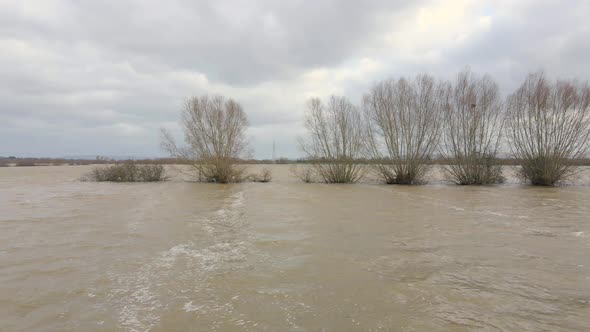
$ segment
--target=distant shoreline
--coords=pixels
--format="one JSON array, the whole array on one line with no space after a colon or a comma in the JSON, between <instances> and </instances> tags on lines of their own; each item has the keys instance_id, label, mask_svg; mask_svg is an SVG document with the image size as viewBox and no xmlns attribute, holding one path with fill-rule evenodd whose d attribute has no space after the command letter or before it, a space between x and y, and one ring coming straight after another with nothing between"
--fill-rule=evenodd
<instances>
[{"instance_id":1,"label":"distant shoreline","mask_svg":"<svg viewBox=\"0 0 590 332\"><path fill-rule=\"evenodd\" d=\"M125 159L117 160L105 158L89 159L48 158L43 158L29 157L25 158L9 157L0 157L0 167L22 167L45 166L66 166L89 165L128 163L147 164L184 165L195 163L195 161L176 158L131 159ZM297 159L281 158L275 161L268 159L247 159L239 160L235 163L242 164L308 164L323 161L319 160ZM500 158L497 162L501 165L521 165L521 161L517 159L507 158ZM590 158L569 160L569 163L578 166L590 166ZM434 165L439 165L452 164L452 161L440 159L425 160L424 163ZM357 162L363 164L371 164L379 162L375 160L358 160Z\"/></svg>"}]
</instances>

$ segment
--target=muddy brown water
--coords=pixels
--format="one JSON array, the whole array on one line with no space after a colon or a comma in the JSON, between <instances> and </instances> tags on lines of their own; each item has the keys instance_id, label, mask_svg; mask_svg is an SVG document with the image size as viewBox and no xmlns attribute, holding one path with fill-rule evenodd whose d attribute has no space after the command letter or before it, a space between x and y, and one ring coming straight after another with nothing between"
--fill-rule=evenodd
<instances>
[{"instance_id":1,"label":"muddy brown water","mask_svg":"<svg viewBox=\"0 0 590 332\"><path fill-rule=\"evenodd\" d=\"M586 172L575 185L556 188L536 188L513 183L486 187L460 187L437 182L422 186L391 186L371 184L342 185L304 184L289 175L289 166L275 165L273 182L226 185L190 183L177 178L167 182L124 184L80 182L78 178L90 169L84 166L0 168L0 331L489 331L590 331L590 178Z\"/></svg>"}]
</instances>

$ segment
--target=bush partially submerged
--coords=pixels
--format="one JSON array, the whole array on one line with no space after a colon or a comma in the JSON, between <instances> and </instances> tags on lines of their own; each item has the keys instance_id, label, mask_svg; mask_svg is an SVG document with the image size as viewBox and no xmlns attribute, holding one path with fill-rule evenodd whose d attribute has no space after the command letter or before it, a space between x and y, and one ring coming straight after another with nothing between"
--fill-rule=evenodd
<instances>
[{"instance_id":1,"label":"bush partially submerged","mask_svg":"<svg viewBox=\"0 0 590 332\"><path fill-rule=\"evenodd\" d=\"M564 160L557 158L554 156L542 156L529 159L525 159L522 161L521 168L517 171L517 176L533 185L544 186L553 186L570 178L579 170L573 166L568 160Z\"/></svg>"},{"instance_id":2,"label":"bush partially submerged","mask_svg":"<svg viewBox=\"0 0 590 332\"><path fill-rule=\"evenodd\" d=\"M237 165L232 158L226 158L218 157L216 158L209 158L196 161L191 165L196 170L197 177L200 182L215 183L238 183L242 182L248 178L246 171L248 171L244 165Z\"/></svg>"},{"instance_id":3,"label":"bush partially submerged","mask_svg":"<svg viewBox=\"0 0 590 332\"><path fill-rule=\"evenodd\" d=\"M307 165L306 165L301 168L294 166L290 169L290 173L305 183L310 183L315 182L315 174L314 169Z\"/></svg>"},{"instance_id":4,"label":"bush partially submerged","mask_svg":"<svg viewBox=\"0 0 590 332\"><path fill-rule=\"evenodd\" d=\"M271 181L272 179L272 172L269 168L265 168L258 174L253 174L249 176L249 180L253 182L257 182L266 183Z\"/></svg>"},{"instance_id":5,"label":"bush partially submerged","mask_svg":"<svg viewBox=\"0 0 590 332\"><path fill-rule=\"evenodd\" d=\"M426 175L431 166L424 160L390 160L392 159L377 163L372 165L374 173L386 184L413 185L426 184Z\"/></svg>"},{"instance_id":6,"label":"bush partially submerged","mask_svg":"<svg viewBox=\"0 0 590 332\"><path fill-rule=\"evenodd\" d=\"M125 164L119 164L101 167L96 167L86 176L85 180L103 182L154 182L166 180L167 178L164 166L160 164L139 164L127 163Z\"/></svg>"},{"instance_id":7,"label":"bush partially submerged","mask_svg":"<svg viewBox=\"0 0 590 332\"><path fill-rule=\"evenodd\" d=\"M459 185L480 185L499 184L505 182L505 178L502 173L502 166L494 155L483 155L485 156L467 157L458 156L456 160L448 160L449 164L443 166L443 171L448 179L452 182Z\"/></svg>"},{"instance_id":8,"label":"bush partially submerged","mask_svg":"<svg viewBox=\"0 0 590 332\"><path fill-rule=\"evenodd\" d=\"M163 165L151 164L146 164L142 165L136 165L139 171L139 177L140 181L145 182L153 182L162 181L167 179L165 168Z\"/></svg>"}]
</instances>

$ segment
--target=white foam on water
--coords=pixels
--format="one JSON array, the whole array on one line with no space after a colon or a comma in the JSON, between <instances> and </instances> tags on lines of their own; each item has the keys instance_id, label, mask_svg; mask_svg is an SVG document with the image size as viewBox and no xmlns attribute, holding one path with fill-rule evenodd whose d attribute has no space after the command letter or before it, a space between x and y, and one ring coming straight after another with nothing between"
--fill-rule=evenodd
<instances>
[{"instance_id":1,"label":"white foam on water","mask_svg":"<svg viewBox=\"0 0 590 332\"><path fill-rule=\"evenodd\" d=\"M244 205L244 201L245 199L243 190L233 195L232 196L232 203L230 204L231 208L235 208L233 209L240 207Z\"/></svg>"},{"instance_id":2,"label":"white foam on water","mask_svg":"<svg viewBox=\"0 0 590 332\"><path fill-rule=\"evenodd\" d=\"M145 332L150 330L161 320L158 312L164 307L152 290L152 282L151 278L153 270L152 266L147 266L137 273L129 276L119 276L116 280L120 287L115 289L109 297L112 297L119 308L119 322L122 327L131 332Z\"/></svg>"},{"instance_id":3,"label":"white foam on water","mask_svg":"<svg viewBox=\"0 0 590 332\"><path fill-rule=\"evenodd\" d=\"M109 297L119 311L119 325L130 332L148 332L160 322L160 312L168 307L158 295L158 289L164 288L167 293L171 290L165 285L184 275L198 284L202 280L211 272L221 269L228 263L245 261L247 244L243 241L216 239L215 234L223 234L227 229L227 225L237 225L242 214L238 209L244 205L244 192L238 192L230 197L230 201L226 206L215 211L211 217L203 220L203 226L210 238L214 243L204 247L191 242L178 244L158 254L150 263L146 264L134 273L112 276L113 281L118 287L112 291ZM204 305L195 305L191 301L185 303L183 307L186 312L193 312L201 310Z\"/></svg>"},{"instance_id":4,"label":"white foam on water","mask_svg":"<svg viewBox=\"0 0 590 332\"><path fill-rule=\"evenodd\" d=\"M220 209L215 212L218 217L225 217L228 213L229 212L225 209Z\"/></svg>"},{"instance_id":5,"label":"white foam on water","mask_svg":"<svg viewBox=\"0 0 590 332\"><path fill-rule=\"evenodd\" d=\"M528 228L527 230L529 234L531 234L537 236L542 236L551 237L556 236L558 235L550 230L535 228Z\"/></svg>"},{"instance_id":6,"label":"white foam on water","mask_svg":"<svg viewBox=\"0 0 590 332\"><path fill-rule=\"evenodd\" d=\"M185 311L186 312L192 312L197 311L204 307L204 305L193 305L193 302L191 301L184 304L183 308Z\"/></svg>"},{"instance_id":7,"label":"white foam on water","mask_svg":"<svg viewBox=\"0 0 590 332\"><path fill-rule=\"evenodd\" d=\"M238 242L234 243L218 243L205 248L198 248L193 244L181 244L174 247L163 253L162 253L159 265L161 267L167 267L169 268L181 258L190 259L192 263L197 263L203 271L207 271L216 270L223 264L227 262L237 261L241 261L245 259L244 252L245 246L245 242Z\"/></svg>"},{"instance_id":8,"label":"white foam on water","mask_svg":"<svg viewBox=\"0 0 590 332\"><path fill-rule=\"evenodd\" d=\"M510 217L509 215L502 213L494 211L488 210L483 210L482 213L494 216L503 217Z\"/></svg>"}]
</instances>

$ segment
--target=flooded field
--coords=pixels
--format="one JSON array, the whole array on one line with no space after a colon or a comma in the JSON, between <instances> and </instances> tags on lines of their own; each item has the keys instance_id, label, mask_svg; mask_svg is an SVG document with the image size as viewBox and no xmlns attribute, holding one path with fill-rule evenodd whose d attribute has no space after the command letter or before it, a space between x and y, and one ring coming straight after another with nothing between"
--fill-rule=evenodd
<instances>
[{"instance_id":1,"label":"flooded field","mask_svg":"<svg viewBox=\"0 0 590 332\"><path fill-rule=\"evenodd\" d=\"M185 182L178 179L161 183L112 184L77 181L90 167L80 166L0 168L0 331L475 331L590 331L590 177L587 170L576 185L557 188L536 188L513 183L487 187L462 187L436 182L423 186L391 186L371 184L342 185L304 184L289 175L289 166L273 166L274 182L221 185Z\"/></svg>"}]
</instances>

